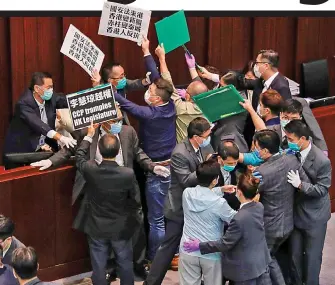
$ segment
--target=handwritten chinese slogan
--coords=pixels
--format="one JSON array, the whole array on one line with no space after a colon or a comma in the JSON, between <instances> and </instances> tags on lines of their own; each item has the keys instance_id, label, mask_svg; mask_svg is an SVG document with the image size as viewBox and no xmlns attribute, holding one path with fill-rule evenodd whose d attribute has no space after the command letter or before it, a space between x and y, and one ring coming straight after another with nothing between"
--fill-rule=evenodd
<instances>
[{"instance_id":1,"label":"handwritten chinese slogan","mask_svg":"<svg viewBox=\"0 0 335 285\"><path fill-rule=\"evenodd\" d=\"M147 37L151 15L151 11L148 11L116 3L105 2L100 21L99 29L98 34L101 35L121 38L136 42L140 45L142 41L143 37Z\"/></svg>"},{"instance_id":2,"label":"handwritten chinese slogan","mask_svg":"<svg viewBox=\"0 0 335 285\"><path fill-rule=\"evenodd\" d=\"M67 56L76 62L91 76L93 69L97 69L99 72L105 55L92 41L75 27L71 24L68 30L61 49L61 53Z\"/></svg>"},{"instance_id":3,"label":"handwritten chinese slogan","mask_svg":"<svg viewBox=\"0 0 335 285\"><path fill-rule=\"evenodd\" d=\"M73 124L75 130L81 129L90 125L91 121L95 123L101 123L113 119L117 118L117 114L115 105L115 101L112 88L110 84L104 84L106 85L101 85L95 88L88 89L83 91L67 95L67 100L70 111Z\"/></svg>"}]
</instances>

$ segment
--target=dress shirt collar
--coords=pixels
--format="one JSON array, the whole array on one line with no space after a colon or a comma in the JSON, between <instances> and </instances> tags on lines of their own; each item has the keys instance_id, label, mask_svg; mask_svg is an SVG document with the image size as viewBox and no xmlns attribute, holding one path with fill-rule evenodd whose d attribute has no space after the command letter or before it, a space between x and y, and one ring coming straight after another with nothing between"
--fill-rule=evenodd
<instances>
[{"instance_id":1,"label":"dress shirt collar","mask_svg":"<svg viewBox=\"0 0 335 285\"><path fill-rule=\"evenodd\" d=\"M240 208L240 209L245 205L250 203L254 201L247 201L249 202L241 203Z\"/></svg>"},{"instance_id":2,"label":"dress shirt collar","mask_svg":"<svg viewBox=\"0 0 335 285\"><path fill-rule=\"evenodd\" d=\"M277 72L275 73L268 79L264 82L264 87L266 87L266 89L269 89L270 86L273 81L279 73L280 72Z\"/></svg>"},{"instance_id":3,"label":"dress shirt collar","mask_svg":"<svg viewBox=\"0 0 335 285\"><path fill-rule=\"evenodd\" d=\"M306 158L311 150L312 145L310 141L308 147L300 152L301 156L301 163L303 164Z\"/></svg>"}]
</instances>

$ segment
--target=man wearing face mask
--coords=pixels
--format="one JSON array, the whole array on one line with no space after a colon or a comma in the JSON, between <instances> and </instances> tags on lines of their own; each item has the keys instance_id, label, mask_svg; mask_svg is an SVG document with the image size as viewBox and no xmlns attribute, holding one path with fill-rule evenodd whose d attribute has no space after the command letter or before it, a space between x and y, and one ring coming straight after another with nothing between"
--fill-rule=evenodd
<instances>
[{"instance_id":1,"label":"man wearing face mask","mask_svg":"<svg viewBox=\"0 0 335 285\"><path fill-rule=\"evenodd\" d=\"M180 243L183 229L183 222L182 195L185 188L190 187L195 187L198 183L196 173L197 166L207 158L209 154L214 153L210 143L211 128L209 123L206 119L199 117L191 121L187 129L188 137L176 146L171 157L171 184L168 192L168 196L165 202L164 212L166 221L166 230L164 238L160 246L157 251L145 283L147 285L159 285L161 284Z\"/></svg>"},{"instance_id":2,"label":"man wearing face mask","mask_svg":"<svg viewBox=\"0 0 335 285\"><path fill-rule=\"evenodd\" d=\"M222 140L219 145L217 154L212 154L210 159L214 159L217 158L217 160L220 165L220 171L218 183L218 186L226 187L227 190L235 190L235 186L232 186L237 184L236 169L239 157L239 149L237 145L233 140L227 136L222 138ZM227 200L230 207L235 210L238 210L240 206L240 203L235 194L235 192L230 194L229 191L225 192L223 197Z\"/></svg>"},{"instance_id":3,"label":"man wearing face mask","mask_svg":"<svg viewBox=\"0 0 335 285\"><path fill-rule=\"evenodd\" d=\"M290 240L292 255L293 266L290 267L292 272L292 284L299 285L305 284L310 285L319 284L319 277L322 260L322 255L327 227L327 223L331 216L331 207L329 193L329 188L331 184L332 170L330 160L310 141L310 131L307 126L300 120L292 120L284 128L288 142L288 147L295 152L301 163L304 170L311 181L311 183L301 181L299 173L292 171L288 174L288 182L296 188L296 197L294 223L295 227Z\"/></svg>"},{"instance_id":4,"label":"man wearing face mask","mask_svg":"<svg viewBox=\"0 0 335 285\"><path fill-rule=\"evenodd\" d=\"M165 58L165 51L163 45L156 48L155 52L159 59L160 65L160 71L163 79L164 79L171 83L173 87L173 92L171 98L175 105L177 118L176 119L176 124L177 142L179 143L187 137L187 128L190 122L194 119L198 117L203 117L203 113L196 104L192 101L192 97L194 96L208 91L207 86L200 81L195 81L190 83L187 88L184 96L185 100L181 98L174 86L170 72L169 72Z\"/></svg>"},{"instance_id":5,"label":"man wearing face mask","mask_svg":"<svg viewBox=\"0 0 335 285\"><path fill-rule=\"evenodd\" d=\"M117 110L118 118L101 124L101 127L95 133L90 147L89 158L96 161L96 163L100 164L102 160L98 146L99 139L106 133L110 133L118 137L120 141L120 150L116 158L116 162L121 166L133 168L133 161L136 160L144 170L164 178L169 176L170 174L169 170L163 166L157 165L147 156L139 146L139 142L136 132L133 127L126 125L122 125L123 116L120 110L118 107ZM144 278L146 273L144 269L146 245L146 239L143 227L143 214L139 213L138 219L141 220L140 226L134 235L133 240L134 266L136 274ZM52 166L59 166L66 162L71 156L75 154L75 148L64 148L48 159L33 163L32 166L36 167L40 167L40 171L46 169ZM73 189L72 204L74 204L82 195L82 191L86 182L81 173L77 171ZM87 132L86 128L72 133L72 136L77 138L79 142L84 138Z\"/></svg>"},{"instance_id":6,"label":"man wearing face mask","mask_svg":"<svg viewBox=\"0 0 335 285\"><path fill-rule=\"evenodd\" d=\"M139 79L131 80L126 78L125 70L120 63L111 63L106 65L102 67L101 72L101 78L100 82L96 82L94 74L92 78L93 84L94 87L100 84L104 84L111 83L111 85L115 87L118 93L126 99L126 93L133 91L142 90L146 88L150 84L150 80L149 75L143 79ZM128 126L130 123L126 113L122 112L123 113L124 121Z\"/></svg>"},{"instance_id":7,"label":"man wearing face mask","mask_svg":"<svg viewBox=\"0 0 335 285\"><path fill-rule=\"evenodd\" d=\"M29 88L21 96L15 106L14 115L9 127L5 140L4 147L4 154L13 153L20 153L42 151L48 145L53 151L57 151L58 147L57 140L68 147L72 147L76 145L76 141L70 138L61 135L55 131L56 109L68 108L66 97L54 93L53 88L53 83L51 75L45 72L35 72L32 77ZM5 166L7 169L17 167L17 165L12 165L6 161L6 157L4 157Z\"/></svg>"},{"instance_id":8,"label":"man wearing face mask","mask_svg":"<svg viewBox=\"0 0 335 285\"><path fill-rule=\"evenodd\" d=\"M15 228L13 221L9 218L2 215L0 215L0 243L2 247L3 251L2 259L2 263L6 264L11 265L12 254L16 248L24 247L26 246L15 237L13 236Z\"/></svg>"},{"instance_id":9,"label":"man wearing face mask","mask_svg":"<svg viewBox=\"0 0 335 285\"><path fill-rule=\"evenodd\" d=\"M298 159L292 155L286 155L279 152L280 142L278 134L271 130L262 130L255 133L254 138L255 151L264 162L256 169L262 178L262 182L259 187L260 201L264 207L264 224L266 240L271 254L272 260L269 266L272 284L277 285L285 284L283 275L277 261L276 256L281 246L289 237L294 227L294 219L293 215L295 188L289 183L287 183L287 172L291 171L298 172L303 181L309 181Z\"/></svg>"},{"instance_id":10,"label":"man wearing face mask","mask_svg":"<svg viewBox=\"0 0 335 285\"><path fill-rule=\"evenodd\" d=\"M287 124L292 120L298 119L304 121L311 131L311 137L313 141L313 144L323 151L326 156L328 156L328 150L327 145L324 138L321 130L312 112L307 103L304 99L300 98L294 98L296 99L291 99L284 102L280 115L280 125L275 125L267 127L277 132L282 141L281 146L284 149L288 148L287 140L286 135L284 129Z\"/></svg>"}]
</instances>

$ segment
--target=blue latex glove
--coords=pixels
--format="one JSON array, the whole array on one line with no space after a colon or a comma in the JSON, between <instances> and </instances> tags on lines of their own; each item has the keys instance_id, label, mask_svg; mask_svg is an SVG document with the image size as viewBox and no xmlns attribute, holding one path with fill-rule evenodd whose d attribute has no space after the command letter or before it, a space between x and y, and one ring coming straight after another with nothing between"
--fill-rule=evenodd
<instances>
[{"instance_id":1,"label":"blue latex glove","mask_svg":"<svg viewBox=\"0 0 335 285\"><path fill-rule=\"evenodd\" d=\"M200 241L196 239L190 238L189 241L184 242L183 247L186 252L191 252L198 251L200 248Z\"/></svg>"},{"instance_id":2,"label":"blue latex glove","mask_svg":"<svg viewBox=\"0 0 335 285\"><path fill-rule=\"evenodd\" d=\"M248 165L257 166L261 165L264 161L263 159L259 158L255 152L251 152L247 153L243 153L244 158L243 160L243 164Z\"/></svg>"},{"instance_id":3,"label":"blue latex glove","mask_svg":"<svg viewBox=\"0 0 335 285\"><path fill-rule=\"evenodd\" d=\"M254 177L260 180L260 182L261 184L263 180L262 176L259 171L254 171L252 174Z\"/></svg>"}]
</instances>

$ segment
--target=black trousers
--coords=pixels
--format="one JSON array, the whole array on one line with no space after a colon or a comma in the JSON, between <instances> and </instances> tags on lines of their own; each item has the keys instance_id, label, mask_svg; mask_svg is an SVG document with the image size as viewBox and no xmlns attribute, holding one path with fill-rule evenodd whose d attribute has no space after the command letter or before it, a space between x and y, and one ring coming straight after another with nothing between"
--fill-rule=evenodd
<instances>
[{"instance_id":1,"label":"black trousers","mask_svg":"<svg viewBox=\"0 0 335 285\"><path fill-rule=\"evenodd\" d=\"M183 231L183 223L178 222L166 219L166 226L165 237L157 251L154 259L151 265L149 273L145 283L147 285L161 285L163 280L180 243Z\"/></svg>"}]
</instances>

